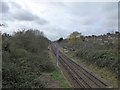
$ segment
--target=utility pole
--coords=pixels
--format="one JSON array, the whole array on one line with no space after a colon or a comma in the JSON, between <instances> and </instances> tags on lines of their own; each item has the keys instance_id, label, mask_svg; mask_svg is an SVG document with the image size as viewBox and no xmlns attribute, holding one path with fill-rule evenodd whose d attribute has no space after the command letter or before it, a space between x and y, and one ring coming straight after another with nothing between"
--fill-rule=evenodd
<instances>
[{"instance_id":1,"label":"utility pole","mask_svg":"<svg viewBox=\"0 0 120 90\"><path fill-rule=\"evenodd\" d=\"M58 47L56 47L56 64L58 67L58 59L59 55L57 54L59 54Z\"/></svg>"}]
</instances>

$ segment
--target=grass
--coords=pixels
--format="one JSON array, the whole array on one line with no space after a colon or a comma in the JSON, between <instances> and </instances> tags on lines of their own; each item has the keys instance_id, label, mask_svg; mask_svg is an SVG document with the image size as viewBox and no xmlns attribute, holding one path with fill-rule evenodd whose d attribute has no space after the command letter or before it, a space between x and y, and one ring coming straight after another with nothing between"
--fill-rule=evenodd
<instances>
[{"instance_id":1,"label":"grass","mask_svg":"<svg viewBox=\"0 0 120 90\"><path fill-rule=\"evenodd\" d=\"M52 78L55 80L59 81L61 86L61 87L66 88L70 88L70 85L68 81L66 80L65 79L61 72L59 72L61 71L57 69L51 73Z\"/></svg>"},{"instance_id":2,"label":"grass","mask_svg":"<svg viewBox=\"0 0 120 90\"><path fill-rule=\"evenodd\" d=\"M96 65L89 63L79 59L79 61L77 62L84 64L85 65L95 73L100 76L106 80L114 87L118 87L118 78L117 80L118 75L117 75L108 69L104 67L104 68L97 67Z\"/></svg>"},{"instance_id":3,"label":"grass","mask_svg":"<svg viewBox=\"0 0 120 90\"><path fill-rule=\"evenodd\" d=\"M56 69L52 72L51 73L52 78L57 81L59 81L60 84L62 88L71 88L71 85L70 84L66 79L63 74L57 66ZM53 53L52 52L51 48L50 47L49 56L51 61L55 66L55 57Z\"/></svg>"},{"instance_id":4,"label":"grass","mask_svg":"<svg viewBox=\"0 0 120 90\"><path fill-rule=\"evenodd\" d=\"M71 58L74 58L77 62L82 64L86 66L88 67L86 68L88 68L94 72L96 74L103 78L109 82L110 82L111 85L116 88L117 86L118 88L118 75L117 75L111 71L107 68L103 67L105 68L101 68L96 65L93 64L89 62L86 62L85 60L78 58L80 57L74 57L76 56L72 53L70 51L67 55Z\"/></svg>"}]
</instances>

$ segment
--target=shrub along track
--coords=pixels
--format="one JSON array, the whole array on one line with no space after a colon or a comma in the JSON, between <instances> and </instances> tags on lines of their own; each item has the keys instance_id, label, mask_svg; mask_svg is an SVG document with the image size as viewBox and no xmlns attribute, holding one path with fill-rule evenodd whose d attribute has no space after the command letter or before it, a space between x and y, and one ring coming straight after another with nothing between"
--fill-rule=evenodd
<instances>
[{"instance_id":1,"label":"shrub along track","mask_svg":"<svg viewBox=\"0 0 120 90\"><path fill-rule=\"evenodd\" d=\"M60 51L59 52L59 65L62 71L66 77L70 82L73 87L76 88L108 88L110 85L108 82L99 77L95 75L89 70L81 65L80 65L76 63L65 55L65 54ZM56 44L52 44L51 46L54 54L56 55L56 46L55 48Z\"/></svg>"}]
</instances>

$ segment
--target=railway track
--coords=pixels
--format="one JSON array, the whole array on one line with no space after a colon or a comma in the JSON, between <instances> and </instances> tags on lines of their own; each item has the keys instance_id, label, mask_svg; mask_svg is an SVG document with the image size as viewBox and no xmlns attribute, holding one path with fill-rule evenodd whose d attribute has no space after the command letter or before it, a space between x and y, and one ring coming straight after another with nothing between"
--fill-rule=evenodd
<instances>
[{"instance_id":1,"label":"railway track","mask_svg":"<svg viewBox=\"0 0 120 90\"><path fill-rule=\"evenodd\" d=\"M90 71L86 68L81 65L78 64L69 58L63 53L60 51L59 52L59 65L66 77L66 79L67 77L73 87L76 88L108 88L110 85L108 82L101 78L97 76ZM53 53L56 55L55 48L56 48L54 44L52 46Z\"/></svg>"}]
</instances>

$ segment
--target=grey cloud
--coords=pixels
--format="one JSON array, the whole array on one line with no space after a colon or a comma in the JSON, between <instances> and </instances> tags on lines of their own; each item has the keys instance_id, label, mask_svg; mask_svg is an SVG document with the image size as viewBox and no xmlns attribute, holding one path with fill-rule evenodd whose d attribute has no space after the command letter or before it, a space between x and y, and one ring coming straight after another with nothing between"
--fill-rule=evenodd
<instances>
[{"instance_id":1,"label":"grey cloud","mask_svg":"<svg viewBox=\"0 0 120 90\"><path fill-rule=\"evenodd\" d=\"M103 24L104 24L105 27L117 27L118 23L118 21L116 20L111 19L109 20L105 20Z\"/></svg>"},{"instance_id":2,"label":"grey cloud","mask_svg":"<svg viewBox=\"0 0 120 90\"><path fill-rule=\"evenodd\" d=\"M26 10L22 10L20 11L14 15L14 18L21 21L33 21L40 25L48 24L47 23L47 21L45 19L41 18L34 14L33 14L30 12Z\"/></svg>"},{"instance_id":3,"label":"grey cloud","mask_svg":"<svg viewBox=\"0 0 120 90\"><path fill-rule=\"evenodd\" d=\"M118 11L118 3L116 2L111 2L104 4L102 9L104 17L105 15L107 19L108 18L117 19Z\"/></svg>"},{"instance_id":4,"label":"grey cloud","mask_svg":"<svg viewBox=\"0 0 120 90\"><path fill-rule=\"evenodd\" d=\"M47 21L45 19L41 18L34 14L33 14L30 12L26 10L20 10L19 12L15 13L13 17L18 20L21 21L33 21L39 24L39 25L43 25L47 23Z\"/></svg>"},{"instance_id":5,"label":"grey cloud","mask_svg":"<svg viewBox=\"0 0 120 90\"><path fill-rule=\"evenodd\" d=\"M16 19L22 21L33 21L34 19L38 19L39 17L33 14L27 10L23 9L20 5L14 2L11 2L11 8L12 6L11 11L11 13L15 20Z\"/></svg>"},{"instance_id":6,"label":"grey cloud","mask_svg":"<svg viewBox=\"0 0 120 90\"><path fill-rule=\"evenodd\" d=\"M81 22L82 25L91 25L95 22L95 18L92 16L88 16L84 18L83 18Z\"/></svg>"},{"instance_id":7,"label":"grey cloud","mask_svg":"<svg viewBox=\"0 0 120 90\"><path fill-rule=\"evenodd\" d=\"M8 13L6 15L5 13L3 17L2 15L2 18L0 20L5 21L14 21L14 19L12 15Z\"/></svg>"},{"instance_id":8,"label":"grey cloud","mask_svg":"<svg viewBox=\"0 0 120 90\"><path fill-rule=\"evenodd\" d=\"M74 31L78 31L82 33L87 35L92 34L101 34L105 32L107 32L115 27L116 23L116 10L115 12L116 5L113 5L109 3L103 4L105 3L96 3L92 2L86 3L80 2L75 3L71 3L67 2L68 3L50 3L50 5L48 4L44 12L46 18L45 19L35 14L29 9L24 9L28 7L27 6L23 7L19 5L17 4L19 3L9 3L10 7L10 9L9 14L5 13L9 16L4 16L4 19L14 21L10 18L13 18L15 21L12 23L8 21L8 24L14 24L10 26L14 28L14 25L17 29L17 27L24 28L38 28L43 31L47 35L49 39L53 40L58 39L61 37L65 37ZM49 19L50 24L47 24L46 17L48 21ZM38 1L37 4L35 5L39 5ZM10 29L13 30L15 29ZM39 13L39 10L38 11ZM48 25L45 25L46 24ZM40 26L41 25L43 26Z\"/></svg>"},{"instance_id":9,"label":"grey cloud","mask_svg":"<svg viewBox=\"0 0 120 90\"><path fill-rule=\"evenodd\" d=\"M102 13L104 18L103 23L102 21L104 28L115 28L119 26L117 26L118 24L118 3L116 2L108 2L110 3L106 3L104 4L102 9L103 13Z\"/></svg>"},{"instance_id":10,"label":"grey cloud","mask_svg":"<svg viewBox=\"0 0 120 90\"><path fill-rule=\"evenodd\" d=\"M40 18L41 19L36 20L36 24L37 23L41 25L47 24L49 22L44 19Z\"/></svg>"},{"instance_id":11,"label":"grey cloud","mask_svg":"<svg viewBox=\"0 0 120 90\"><path fill-rule=\"evenodd\" d=\"M112 11L117 8L115 7L118 7L118 2L108 2L103 4L103 9L107 11Z\"/></svg>"},{"instance_id":12,"label":"grey cloud","mask_svg":"<svg viewBox=\"0 0 120 90\"><path fill-rule=\"evenodd\" d=\"M78 16L86 16L92 14L94 14L94 11L98 10L98 5L97 7L98 4L95 2L75 2L73 3L69 3L66 5L66 9L68 13ZM95 8L96 6L97 8Z\"/></svg>"},{"instance_id":13,"label":"grey cloud","mask_svg":"<svg viewBox=\"0 0 120 90\"><path fill-rule=\"evenodd\" d=\"M48 25L43 28L40 29L42 30L43 29L45 33L48 37L49 38L53 40L55 40L55 38L58 39L61 37L66 37L67 35L67 34L71 33L71 30L70 29L66 29L62 27L59 27ZM63 32L64 32L64 33L63 34ZM52 37L51 38L51 36L52 36Z\"/></svg>"},{"instance_id":14,"label":"grey cloud","mask_svg":"<svg viewBox=\"0 0 120 90\"><path fill-rule=\"evenodd\" d=\"M34 22L40 25L48 24L47 23L47 21L43 18L36 15L31 12L30 11L30 10L25 9L21 8L23 7L18 4L14 2L10 2L9 4L11 5L10 10L10 12L5 14L3 18L2 19L2 20L9 21L17 20L20 21L27 21ZM7 3L4 3L3 5L4 9L3 7L4 11L4 12L8 12L7 11L9 8Z\"/></svg>"},{"instance_id":15,"label":"grey cloud","mask_svg":"<svg viewBox=\"0 0 120 90\"><path fill-rule=\"evenodd\" d=\"M18 20L25 21L32 21L38 19L39 19L39 17L26 10L22 10L24 9L21 10L16 13L15 13L13 17Z\"/></svg>"},{"instance_id":16,"label":"grey cloud","mask_svg":"<svg viewBox=\"0 0 120 90\"><path fill-rule=\"evenodd\" d=\"M59 6L62 7L66 7L63 2L49 2L49 4L59 7Z\"/></svg>"},{"instance_id":17,"label":"grey cloud","mask_svg":"<svg viewBox=\"0 0 120 90\"><path fill-rule=\"evenodd\" d=\"M9 10L9 5L5 2L1 1L3 2L0 2L1 10L0 8L0 13L7 13Z\"/></svg>"},{"instance_id":18,"label":"grey cloud","mask_svg":"<svg viewBox=\"0 0 120 90\"><path fill-rule=\"evenodd\" d=\"M20 8L19 9L23 7L18 4L14 2L10 2L12 6L12 7L16 8Z\"/></svg>"}]
</instances>

